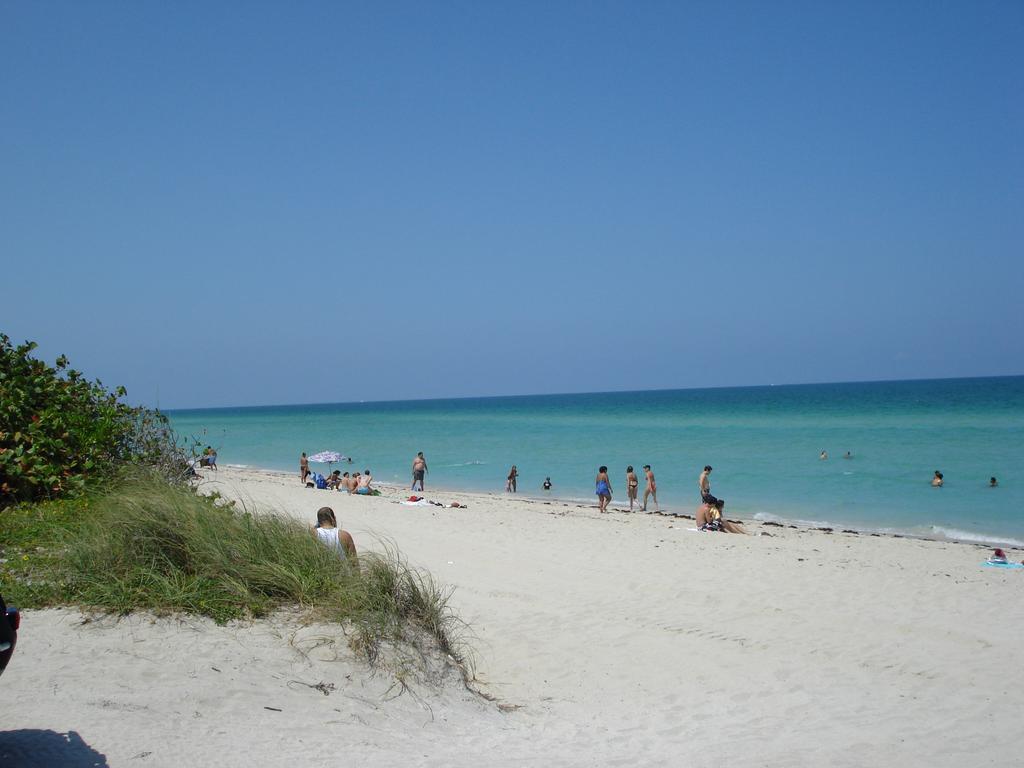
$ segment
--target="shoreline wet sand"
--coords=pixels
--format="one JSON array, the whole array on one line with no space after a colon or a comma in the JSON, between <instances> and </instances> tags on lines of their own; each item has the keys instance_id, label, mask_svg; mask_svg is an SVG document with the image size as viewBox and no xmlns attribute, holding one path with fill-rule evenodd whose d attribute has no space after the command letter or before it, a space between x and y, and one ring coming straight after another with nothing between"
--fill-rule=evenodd
<instances>
[{"instance_id":1,"label":"shoreline wet sand","mask_svg":"<svg viewBox=\"0 0 1024 768\"><path fill-rule=\"evenodd\" d=\"M182 642L165 620L79 623L71 611L29 612L23 623L24 643L3 681L11 696L31 702L15 712L6 727L75 731L113 765L133 765L132 756L148 750L147 765L169 765L182 756L222 765L278 765L331 760L343 751L361 765L389 765L400 759L419 765L722 765L1010 764L1016 759L1024 685L1023 608L1019 599L1024 572L983 567L987 548L949 542L746 524L754 536L698 532L687 518L612 511L604 514L582 504L429 489L419 496L467 508L402 505L410 491L384 485L382 496L368 498L302 488L296 475L227 468L203 474L202 489L311 522L318 506L332 506L363 552L394 543L410 561L454 588L452 605L468 623L476 653L477 684L494 702L470 695L461 686L418 683L401 696L352 660L323 661L295 636L290 616L224 628L197 621L181 622ZM174 728L156 729L155 722L177 722L191 734L184 753L175 752ZM290 681L334 685L329 697ZM197 718L184 703L191 688L198 692ZM1017 562L1024 554L1014 548L1006 553Z\"/></svg>"},{"instance_id":2,"label":"shoreline wet sand","mask_svg":"<svg viewBox=\"0 0 1024 768\"><path fill-rule=\"evenodd\" d=\"M734 514L731 510L725 517L731 522L744 525L749 533L756 535L759 530L770 532L775 528L876 537L930 541L974 547L989 551L998 546L1024 552L1024 548L1012 537L995 537L981 541L950 536L930 535L903 529L882 530L862 527L834 525L821 525L800 520L778 519L762 519ZM379 482L375 480L373 484L375 488L386 490L389 495L400 497L433 495L436 499L463 497L477 497L488 500L502 499L529 504L538 504L598 511L598 504L576 497L560 497L554 494L541 495L532 490L514 493L494 491L484 491L441 485L430 485L427 491L413 491L389 481ZM644 516L650 515L694 521L699 502L695 501L686 512L670 508L666 504L659 510L648 509L647 513L638 508L629 511L628 500L621 501L622 492L612 497L607 513ZM278 470L228 464L224 467L233 472L249 472L279 479L293 479L298 487L297 474ZM204 481L215 481L217 476L204 468L200 477Z\"/></svg>"}]
</instances>

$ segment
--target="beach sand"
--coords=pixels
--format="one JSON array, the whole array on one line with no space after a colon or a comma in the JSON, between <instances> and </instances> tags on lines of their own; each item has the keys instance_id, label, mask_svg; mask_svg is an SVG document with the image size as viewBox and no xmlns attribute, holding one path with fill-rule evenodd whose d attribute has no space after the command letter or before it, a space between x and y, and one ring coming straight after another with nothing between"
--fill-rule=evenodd
<instances>
[{"instance_id":1,"label":"beach sand","mask_svg":"<svg viewBox=\"0 0 1024 768\"><path fill-rule=\"evenodd\" d=\"M70 765L150 766L477 765L851 766L882 765L972 766L1021 764L1024 675L1024 571L981 567L989 551L972 545L747 524L754 537L697 532L691 520L503 496L431 491L428 476L427 499L468 504L468 510L401 505L410 491L390 488L374 499L307 489L292 475L226 468L204 475L203 489L313 522L317 507L331 505L362 551L394 544L414 563L456 589L451 603L472 629L478 686L494 703L465 690L457 674L401 685L392 674L371 672L341 644L321 644L331 628L303 626L295 613L221 628L205 620L134 617L86 621L76 610L26 611L17 653L0 683L4 698L0 761L3 766Z\"/></svg>"}]
</instances>

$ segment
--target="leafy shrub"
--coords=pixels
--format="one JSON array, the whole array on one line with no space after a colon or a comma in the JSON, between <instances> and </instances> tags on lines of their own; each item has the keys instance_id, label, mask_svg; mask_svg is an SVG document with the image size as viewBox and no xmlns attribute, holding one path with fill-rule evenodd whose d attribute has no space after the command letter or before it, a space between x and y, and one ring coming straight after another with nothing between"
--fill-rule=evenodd
<instances>
[{"instance_id":1,"label":"leafy shrub","mask_svg":"<svg viewBox=\"0 0 1024 768\"><path fill-rule=\"evenodd\" d=\"M177 447L165 416L155 411L122 403L126 390L121 386L110 392L99 380L87 381L79 371L70 368L66 356L60 356L52 367L30 355L37 345L31 341L15 347L8 336L0 333L0 509L16 502L79 494L91 480L109 477L125 464L142 464L161 467L166 475L180 474L185 465L184 455Z\"/></svg>"}]
</instances>

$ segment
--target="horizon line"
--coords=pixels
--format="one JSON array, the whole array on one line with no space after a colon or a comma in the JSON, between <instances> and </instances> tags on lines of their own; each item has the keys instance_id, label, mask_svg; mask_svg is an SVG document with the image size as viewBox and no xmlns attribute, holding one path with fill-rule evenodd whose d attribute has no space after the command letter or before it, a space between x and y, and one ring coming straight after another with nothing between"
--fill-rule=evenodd
<instances>
[{"instance_id":1,"label":"horizon line","mask_svg":"<svg viewBox=\"0 0 1024 768\"><path fill-rule=\"evenodd\" d=\"M314 406L355 405L367 405L401 403L421 403L457 400L508 399L535 397L558 397L572 395L632 394L664 392L803 387L810 386L856 384L876 384L933 381L962 381L986 379L1024 378L1022 373L978 376L950 377L927 377L903 379L860 379L841 381L796 382L777 384L723 385L698 387L669 387L649 389L620 389L588 391L477 395L464 395L460 396L323 402L271 403L258 404L187 407L157 409L164 413L235 409L292 408Z\"/></svg>"}]
</instances>

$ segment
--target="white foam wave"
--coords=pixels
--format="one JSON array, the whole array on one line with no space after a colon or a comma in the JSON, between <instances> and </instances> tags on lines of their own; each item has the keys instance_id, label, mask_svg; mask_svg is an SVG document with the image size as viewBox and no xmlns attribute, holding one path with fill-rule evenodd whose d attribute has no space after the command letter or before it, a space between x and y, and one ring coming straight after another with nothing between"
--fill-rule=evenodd
<instances>
[{"instance_id":1,"label":"white foam wave","mask_svg":"<svg viewBox=\"0 0 1024 768\"><path fill-rule=\"evenodd\" d=\"M472 466L482 466L488 463L484 461L473 460L475 461L470 461L451 464L441 465L446 468L450 468Z\"/></svg>"},{"instance_id":2,"label":"white foam wave","mask_svg":"<svg viewBox=\"0 0 1024 768\"><path fill-rule=\"evenodd\" d=\"M802 527L817 528L826 527L836 529L849 527L865 534L875 533L886 535L898 535L930 539L1024 548L1024 541L1016 539L934 525L908 528L848 526L834 522L788 518L765 512L757 512L752 516L754 520L761 522L771 522Z\"/></svg>"},{"instance_id":3,"label":"white foam wave","mask_svg":"<svg viewBox=\"0 0 1024 768\"><path fill-rule=\"evenodd\" d=\"M247 469L252 467L246 464L239 464L229 463L224 466L228 468Z\"/></svg>"},{"instance_id":4,"label":"white foam wave","mask_svg":"<svg viewBox=\"0 0 1024 768\"><path fill-rule=\"evenodd\" d=\"M951 540L972 542L977 543L1018 547L1024 548L1024 541L1015 539L959 530L954 528L949 528L938 526L931 526L930 530L933 536Z\"/></svg>"},{"instance_id":5,"label":"white foam wave","mask_svg":"<svg viewBox=\"0 0 1024 768\"><path fill-rule=\"evenodd\" d=\"M754 520L761 522L772 522L803 527L836 527L836 525L828 521L823 521L794 518L787 518L769 513L765 512L757 512L752 516Z\"/></svg>"}]
</instances>

